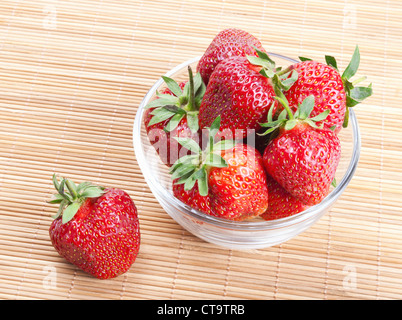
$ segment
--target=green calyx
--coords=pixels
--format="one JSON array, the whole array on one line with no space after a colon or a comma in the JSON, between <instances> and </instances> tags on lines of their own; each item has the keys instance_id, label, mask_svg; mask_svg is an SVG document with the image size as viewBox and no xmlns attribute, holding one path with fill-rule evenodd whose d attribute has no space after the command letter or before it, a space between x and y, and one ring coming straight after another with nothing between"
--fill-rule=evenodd
<instances>
[{"instance_id":1,"label":"green calyx","mask_svg":"<svg viewBox=\"0 0 402 320\"><path fill-rule=\"evenodd\" d=\"M248 55L247 58L250 63L257 66L261 66L260 74L267 78L272 79L277 76L280 81L272 84L282 90L289 90L292 85L297 81L298 75L296 70L294 70L292 66L282 70L282 67L276 67L275 62L269 57L267 53L261 51L255 47L254 48L257 53L258 57Z\"/></svg>"},{"instance_id":2,"label":"green calyx","mask_svg":"<svg viewBox=\"0 0 402 320\"><path fill-rule=\"evenodd\" d=\"M344 87L346 94L346 111L343 124L344 128L348 126L349 114L349 108L353 107L361 102L365 99L372 95L373 91L371 82L367 87L361 86L356 85L363 81L367 78L364 76L352 81L351 79L357 72L360 62L360 52L358 46L356 46L354 52L350 61L348 65L344 71L341 76ZM331 66L339 72L336 59L332 56L326 55L325 58L327 65ZM303 57L298 57L302 61L312 60L311 59Z\"/></svg>"},{"instance_id":3,"label":"green calyx","mask_svg":"<svg viewBox=\"0 0 402 320\"><path fill-rule=\"evenodd\" d=\"M274 89L275 94L274 98L278 101L289 106L283 92L289 90L293 84L298 80L298 74L292 65L284 69L280 67L276 67L275 62L269 57L267 53L261 51L254 47L258 56L259 57L251 56L246 57L251 64L262 67L259 73L270 80L271 84ZM264 124L259 124L263 127L269 127L264 133L258 135L266 135L274 131L285 123L286 119L286 107L284 110L276 121L273 121L272 114L276 102L273 102L269 109L268 116L268 122ZM289 120L293 119L293 115L288 107Z\"/></svg>"},{"instance_id":4,"label":"green calyx","mask_svg":"<svg viewBox=\"0 0 402 320\"><path fill-rule=\"evenodd\" d=\"M60 204L59 209L56 215L53 216L54 220L62 216L62 224L66 223L72 219L84 201L88 198L96 198L100 196L105 193L103 187L97 186L89 182L84 182L77 185L71 180L64 178L59 182L55 174L54 173L52 180L53 180L53 184L58 193L54 194L54 199L50 200L49 203L54 204Z\"/></svg>"},{"instance_id":5,"label":"green calyx","mask_svg":"<svg viewBox=\"0 0 402 320\"><path fill-rule=\"evenodd\" d=\"M208 195L208 173L211 167L217 167L222 168L228 166L227 162L221 155L221 151L230 149L234 147L236 143L234 140L221 140L216 143L215 139L220 127L220 115L214 121L209 128L206 128L207 144L204 150L202 150L199 144L195 141L189 138L183 138L175 137L176 140L184 147L191 151L192 154L181 157L174 163L170 170L172 180L178 179L176 184L184 184L184 190L191 190L194 186L197 182L200 195L204 196Z\"/></svg>"},{"instance_id":6,"label":"green calyx","mask_svg":"<svg viewBox=\"0 0 402 320\"><path fill-rule=\"evenodd\" d=\"M319 127L316 123L323 120L327 117L330 112L329 108L318 115L314 117L310 118L310 114L314 108L315 99L313 94L304 99L302 103L298 107L294 114L292 113L287 100L285 96L282 94L274 98L283 105L284 109L279 115L278 118L274 122L272 112L273 108L270 108L267 118L267 123L262 123L260 126L268 129L264 132L259 135L266 135L273 132L279 128L283 128L286 130L290 130L294 128L298 123L306 123L310 126L314 128L323 128L323 122Z\"/></svg>"},{"instance_id":7,"label":"green calyx","mask_svg":"<svg viewBox=\"0 0 402 320\"><path fill-rule=\"evenodd\" d=\"M156 94L158 98L150 102L145 108L147 109L154 108L151 112L153 116L148 125L149 126L170 119L164 128L167 133L175 129L181 120L185 117L187 117L187 122L189 127L192 132L197 132L199 128L198 123L198 111L206 89L205 85L199 72L194 77L190 65L188 68L189 79L183 89L181 89L178 83L171 78L162 75L162 77L168 87L173 94L162 94L158 92Z\"/></svg>"}]
</instances>

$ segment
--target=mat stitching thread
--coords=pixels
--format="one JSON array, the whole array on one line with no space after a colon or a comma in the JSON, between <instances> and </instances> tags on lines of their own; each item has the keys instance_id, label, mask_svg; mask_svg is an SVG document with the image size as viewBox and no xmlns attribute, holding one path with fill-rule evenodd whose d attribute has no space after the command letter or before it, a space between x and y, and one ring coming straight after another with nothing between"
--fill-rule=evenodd
<instances>
[{"instance_id":1,"label":"mat stitching thread","mask_svg":"<svg viewBox=\"0 0 402 320\"><path fill-rule=\"evenodd\" d=\"M379 198L378 223L378 231L377 235L378 239L377 258L376 299L379 299L379 292L381 268L381 257L382 253L381 248L381 220L383 201L383 190L382 192L383 184L383 170L384 148L384 131L385 119L384 110L385 109L381 108L381 126L380 159L380 165ZM386 20L384 28L385 28L384 45L384 73L382 74L387 74L388 65L387 64L387 58L388 54L387 49L388 44L389 22L389 0L388 0L386 4L385 19ZM385 105L385 94L383 90L382 95L382 102L383 108Z\"/></svg>"},{"instance_id":2,"label":"mat stitching thread","mask_svg":"<svg viewBox=\"0 0 402 320\"><path fill-rule=\"evenodd\" d=\"M224 288L223 293L223 297L226 297L227 295L227 289L229 282L229 276L231 264L232 259L233 251L234 250L230 249L228 257L226 272Z\"/></svg>"},{"instance_id":3,"label":"mat stitching thread","mask_svg":"<svg viewBox=\"0 0 402 320\"><path fill-rule=\"evenodd\" d=\"M273 300L277 300L277 296L279 283L279 275L281 259L282 249L282 244L280 244L279 247L278 257L277 266L275 277L274 294L273 298L275 299Z\"/></svg>"},{"instance_id":4,"label":"mat stitching thread","mask_svg":"<svg viewBox=\"0 0 402 320\"><path fill-rule=\"evenodd\" d=\"M124 297L126 285L128 281L128 273L125 273L124 276L122 283L120 294L120 300L123 300L123 295Z\"/></svg>"},{"instance_id":5,"label":"mat stitching thread","mask_svg":"<svg viewBox=\"0 0 402 320\"><path fill-rule=\"evenodd\" d=\"M10 27L12 21L15 16L16 11L19 5L22 1L23 0L18 0L14 6L12 11L11 16L6 26L6 29L3 36L3 39L0 40L0 52L2 49L4 44L5 44L8 34Z\"/></svg>"},{"instance_id":6,"label":"mat stitching thread","mask_svg":"<svg viewBox=\"0 0 402 320\"><path fill-rule=\"evenodd\" d=\"M328 214L329 219L328 224L328 237L326 253L326 260L325 273L324 280L325 278L324 285L324 300L328 299L327 298L328 281L329 269L330 254L331 242L332 219L332 214L331 209Z\"/></svg>"},{"instance_id":7,"label":"mat stitching thread","mask_svg":"<svg viewBox=\"0 0 402 320\"><path fill-rule=\"evenodd\" d=\"M74 285L77 274L77 268L75 268L72 281L67 295L67 299L70 299L71 297L71 295Z\"/></svg>"},{"instance_id":8,"label":"mat stitching thread","mask_svg":"<svg viewBox=\"0 0 402 320\"><path fill-rule=\"evenodd\" d=\"M178 16L177 25L175 29L175 35L176 35L173 39L172 47L172 51L170 55L170 58L168 64L169 69L173 68L172 67L173 60L175 49L176 51L177 43L177 38L182 21L183 11L184 5L184 1L182 0L180 6L179 12L177 16Z\"/></svg>"},{"instance_id":9,"label":"mat stitching thread","mask_svg":"<svg viewBox=\"0 0 402 320\"><path fill-rule=\"evenodd\" d=\"M300 28L300 45L299 45L302 56L304 53L302 52L303 48L303 30L305 30L305 25L307 9L307 0L304 1L303 9L303 13L302 24Z\"/></svg>"},{"instance_id":10,"label":"mat stitching thread","mask_svg":"<svg viewBox=\"0 0 402 320\"><path fill-rule=\"evenodd\" d=\"M221 31L222 27L222 23L223 19L222 18L224 15L223 16L225 5L226 0L222 0L222 4L219 18L218 21L219 19L219 25L218 30Z\"/></svg>"},{"instance_id":11,"label":"mat stitching thread","mask_svg":"<svg viewBox=\"0 0 402 320\"><path fill-rule=\"evenodd\" d=\"M179 243L178 257L174 274L174 278L173 278L171 294L170 299L173 300L175 288L176 288L176 283L178 276L178 271L181 259L182 252L185 232L186 231L182 230L180 244Z\"/></svg>"},{"instance_id":12,"label":"mat stitching thread","mask_svg":"<svg viewBox=\"0 0 402 320\"><path fill-rule=\"evenodd\" d=\"M266 0L264 0L263 3L263 7L261 11L262 11L261 20L260 28L259 32L258 39L261 39L263 35L262 33L263 31L265 21L266 11Z\"/></svg>"}]
</instances>

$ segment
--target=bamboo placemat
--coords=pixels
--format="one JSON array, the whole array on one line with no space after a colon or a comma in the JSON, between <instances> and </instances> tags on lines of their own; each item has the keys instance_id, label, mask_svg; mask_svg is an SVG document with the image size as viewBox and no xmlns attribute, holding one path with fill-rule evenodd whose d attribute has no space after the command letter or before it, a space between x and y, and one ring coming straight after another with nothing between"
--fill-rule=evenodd
<instances>
[{"instance_id":1,"label":"bamboo placemat","mask_svg":"<svg viewBox=\"0 0 402 320\"><path fill-rule=\"evenodd\" d=\"M0 7L0 299L402 299L402 217L401 213L402 179L401 156L402 116L400 87L402 70L401 51L402 3L398 1L254 1L250 2L229 0L218 1L48 0L38 1L2 0ZM344 194L327 214L309 230L283 244L265 249L249 251L237 251L220 248L194 237L174 222L163 210L148 189L137 164L132 145L132 127L137 107L146 92L158 77L176 65L203 52L216 33L227 27L241 28L257 36L268 50L295 58L300 55L323 60L325 53L337 56L339 68L344 69L357 43L360 47L362 58L359 74L366 75L373 83L375 93L367 102L356 107L362 138L361 159L356 174ZM139 210L142 238L140 254L129 272L115 279L102 281L91 277L59 257L49 241L48 230L56 206L46 203L54 191L50 177L55 171L77 181L88 180L106 186L116 186L126 190L133 198Z\"/></svg>"}]
</instances>

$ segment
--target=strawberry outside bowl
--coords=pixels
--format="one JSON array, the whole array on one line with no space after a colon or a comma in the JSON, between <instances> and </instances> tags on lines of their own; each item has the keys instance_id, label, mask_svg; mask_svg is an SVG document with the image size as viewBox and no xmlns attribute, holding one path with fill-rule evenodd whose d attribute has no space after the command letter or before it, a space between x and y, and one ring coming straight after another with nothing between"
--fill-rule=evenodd
<instances>
[{"instance_id":1,"label":"strawberry outside bowl","mask_svg":"<svg viewBox=\"0 0 402 320\"><path fill-rule=\"evenodd\" d=\"M160 204L170 217L192 234L206 241L222 247L240 250L258 249L273 246L284 242L296 236L310 227L316 222L330 209L345 190L352 178L357 166L360 154L360 137L358 123L354 112L351 108L348 128L343 128L339 134L342 151L341 159L337 169L336 175L337 187L332 187L327 197L320 203L292 216L275 220L266 221L259 217L250 220L242 221L232 221L207 215L190 207L174 197L172 190L172 182L168 167L162 163L154 147L150 144L143 121L145 106L155 97L156 93L166 86L161 77L151 88L145 96L137 111L133 128L133 146L138 164L151 191ZM179 81L187 80L188 75L188 65L194 70L200 57L196 57L177 66L164 75ZM298 61L277 54L269 53L270 57L280 66L284 68Z\"/></svg>"}]
</instances>

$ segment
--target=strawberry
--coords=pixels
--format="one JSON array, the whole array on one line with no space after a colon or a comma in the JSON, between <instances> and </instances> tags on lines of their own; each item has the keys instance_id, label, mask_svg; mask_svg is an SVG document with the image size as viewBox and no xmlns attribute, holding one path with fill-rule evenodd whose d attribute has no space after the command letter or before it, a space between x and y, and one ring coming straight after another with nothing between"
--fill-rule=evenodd
<instances>
[{"instance_id":1,"label":"strawberry","mask_svg":"<svg viewBox=\"0 0 402 320\"><path fill-rule=\"evenodd\" d=\"M263 159L266 171L290 194L306 205L316 205L328 194L330 186L335 177L335 173L341 156L341 148L339 139L333 131L325 128L319 128L315 123L325 119L329 112L329 109L312 118L308 118L314 106L314 96L310 96L305 99L293 115L290 109L286 99L283 95L277 98L285 108L290 119L285 118L286 113L282 112L278 120L272 121L270 113L268 118L267 133L279 129L278 135L269 143L264 152Z\"/></svg>"},{"instance_id":2,"label":"strawberry","mask_svg":"<svg viewBox=\"0 0 402 320\"><path fill-rule=\"evenodd\" d=\"M291 195L274 180L271 176L267 175L267 182L269 198L269 205L267 211L260 216L265 220L273 220L288 217L296 214L303 211L308 207L299 200Z\"/></svg>"},{"instance_id":3,"label":"strawberry","mask_svg":"<svg viewBox=\"0 0 402 320\"><path fill-rule=\"evenodd\" d=\"M210 199L208 195L204 196L200 195L197 184L195 184L193 188L189 190L185 190L184 185L177 183L179 179L174 179L172 185L173 193L176 198L185 203L191 207L204 213L210 215L214 215L211 210L210 203Z\"/></svg>"},{"instance_id":4,"label":"strawberry","mask_svg":"<svg viewBox=\"0 0 402 320\"><path fill-rule=\"evenodd\" d=\"M312 118L326 110L330 110L330 114L323 122L325 128L329 128L334 127L335 134L340 132L342 126L346 127L348 123L349 113L349 107L352 107L359 103L372 94L372 90L371 85L367 87L360 87L354 86L359 82L365 79L365 77L359 79L354 82L348 81L356 74L360 61L360 54L357 46L349 64L341 76L338 70L335 58L330 56L326 56L326 64L304 58L300 62L293 65L290 69L298 71L298 79L294 84L285 94L291 109L295 111L305 98L311 95L315 96L315 105L311 114Z\"/></svg>"},{"instance_id":5,"label":"strawberry","mask_svg":"<svg viewBox=\"0 0 402 320\"><path fill-rule=\"evenodd\" d=\"M189 67L189 80L179 83L168 77L162 76L168 87L160 93L157 93L157 98L149 103L146 107L144 115L144 123L150 143L153 145L163 163L170 167L181 155L189 154L189 151L181 147L173 137L186 137L199 140L198 111L201 100L205 91L205 86L202 81L200 74L193 77L191 69Z\"/></svg>"},{"instance_id":6,"label":"strawberry","mask_svg":"<svg viewBox=\"0 0 402 320\"><path fill-rule=\"evenodd\" d=\"M217 65L223 60L232 56L239 56L256 55L255 47L261 51L266 52L259 40L248 32L238 29L231 28L222 31L217 34L199 61L197 67L197 71L199 71L205 83L208 84L210 76Z\"/></svg>"},{"instance_id":7,"label":"strawberry","mask_svg":"<svg viewBox=\"0 0 402 320\"><path fill-rule=\"evenodd\" d=\"M55 187L58 192L50 203L60 203L59 210L52 223L49 232L51 241L58 253L68 261L88 273L100 279L112 278L126 272L134 262L138 253L140 244L140 237L139 222L136 208L133 201L127 193L119 189L113 188L105 188L93 185L87 181L76 186L73 181L64 178L59 182L54 174L53 181Z\"/></svg>"},{"instance_id":8,"label":"strawberry","mask_svg":"<svg viewBox=\"0 0 402 320\"><path fill-rule=\"evenodd\" d=\"M165 131L164 129L168 124L171 119L164 120L158 123L149 125L150 121L153 116L149 112L153 110L147 110L145 115L146 119L144 119L147 129L146 129L149 140L156 150L160 158L163 163L170 167L181 155L190 153L187 149L181 147L173 137L187 137L195 139L199 139L199 135L198 131L194 132L190 129L188 125L187 118L182 118L172 131Z\"/></svg>"},{"instance_id":9,"label":"strawberry","mask_svg":"<svg viewBox=\"0 0 402 320\"><path fill-rule=\"evenodd\" d=\"M218 64L211 76L199 110L199 124L200 128L208 127L215 120L217 116L221 115L221 136L231 139L240 139L244 138L252 132L260 128L260 123L265 121L270 108L273 108L274 114L277 107L277 103L274 98L275 94L275 89L271 78L278 77L278 81L274 84L280 89L287 89L297 79L297 73L290 71L284 81L280 80L276 73L275 63L270 59L266 53L257 50L258 57L251 56L245 57L232 57L224 60Z\"/></svg>"},{"instance_id":10,"label":"strawberry","mask_svg":"<svg viewBox=\"0 0 402 320\"><path fill-rule=\"evenodd\" d=\"M196 192L194 188L198 188L199 194L210 203L210 214L230 220L244 220L261 214L266 211L268 204L268 192L266 182L266 175L263 167L262 158L256 149L250 146L230 140L222 140L218 142L213 141L219 131L220 117L217 118L208 129L206 135L208 142L206 147L203 151L195 141L187 138L176 138L182 145L192 151L193 154L182 157L173 165L171 171L173 180L178 179L175 184L184 184L183 191ZM192 201L196 196L187 197Z\"/></svg>"},{"instance_id":11,"label":"strawberry","mask_svg":"<svg viewBox=\"0 0 402 320\"><path fill-rule=\"evenodd\" d=\"M223 151L222 157L228 164L226 168L214 167L210 169L208 180L208 184L210 189L211 207L212 211L218 216L233 220L242 220L260 215L265 211L268 205L268 192L266 182L266 176L263 165L261 156L255 148L245 144L237 144L233 148Z\"/></svg>"}]
</instances>

